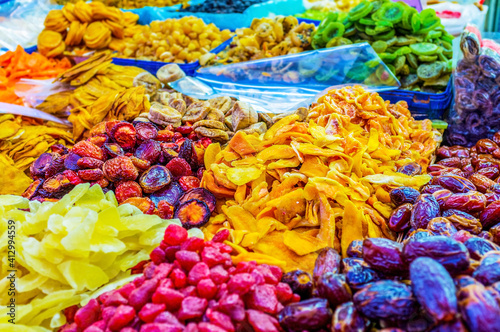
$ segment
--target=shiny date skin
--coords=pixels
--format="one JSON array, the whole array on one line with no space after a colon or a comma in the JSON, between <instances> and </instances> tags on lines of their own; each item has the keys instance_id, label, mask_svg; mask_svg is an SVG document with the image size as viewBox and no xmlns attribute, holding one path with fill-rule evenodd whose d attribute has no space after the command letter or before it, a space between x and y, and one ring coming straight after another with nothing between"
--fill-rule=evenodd
<instances>
[{"instance_id":1,"label":"shiny date skin","mask_svg":"<svg viewBox=\"0 0 500 332\"><path fill-rule=\"evenodd\" d=\"M421 194L413 206L410 222L412 228L417 229L421 228L424 229L427 227L428 222L434 218L439 216L440 210L439 203L433 195L429 194Z\"/></svg>"},{"instance_id":2,"label":"shiny date skin","mask_svg":"<svg viewBox=\"0 0 500 332\"><path fill-rule=\"evenodd\" d=\"M389 274L398 274L407 269L407 267L402 258L402 251L403 245L397 242L388 239L380 238L372 238L363 240L363 258L373 269Z\"/></svg>"}]
</instances>

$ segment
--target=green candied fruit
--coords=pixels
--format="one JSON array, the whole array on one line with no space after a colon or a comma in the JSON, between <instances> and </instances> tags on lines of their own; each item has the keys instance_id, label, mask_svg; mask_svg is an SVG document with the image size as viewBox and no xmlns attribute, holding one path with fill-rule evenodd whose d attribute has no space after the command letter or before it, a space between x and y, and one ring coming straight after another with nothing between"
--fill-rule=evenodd
<instances>
[{"instance_id":1,"label":"green candied fruit","mask_svg":"<svg viewBox=\"0 0 500 332\"><path fill-rule=\"evenodd\" d=\"M384 41L379 40L372 43L372 47L375 51L377 53L384 53L388 46L386 42Z\"/></svg>"},{"instance_id":2,"label":"green candied fruit","mask_svg":"<svg viewBox=\"0 0 500 332\"><path fill-rule=\"evenodd\" d=\"M433 62L437 60L438 58L438 56L419 55L418 58L419 61L422 62Z\"/></svg>"},{"instance_id":3,"label":"green candied fruit","mask_svg":"<svg viewBox=\"0 0 500 332\"><path fill-rule=\"evenodd\" d=\"M395 60L393 64L394 64L395 70L398 75L405 64L406 62L406 57L404 56L398 56Z\"/></svg>"},{"instance_id":4,"label":"green candied fruit","mask_svg":"<svg viewBox=\"0 0 500 332\"><path fill-rule=\"evenodd\" d=\"M339 22L332 22L328 24L328 25L323 31L322 35L323 41L327 43L333 38L338 37L342 37L345 30L345 28L343 24Z\"/></svg>"},{"instance_id":5,"label":"green candied fruit","mask_svg":"<svg viewBox=\"0 0 500 332\"><path fill-rule=\"evenodd\" d=\"M404 64L406 65L403 65L402 69L400 70L399 75L409 75L410 73L410 66L409 68L408 64Z\"/></svg>"},{"instance_id":6,"label":"green candied fruit","mask_svg":"<svg viewBox=\"0 0 500 332\"><path fill-rule=\"evenodd\" d=\"M348 19L351 21L357 21L366 16L370 14L373 8L373 4L368 1L364 0L348 12Z\"/></svg>"},{"instance_id":7,"label":"green candied fruit","mask_svg":"<svg viewBox=\"0 0 500 332\"><path fill-rule=\"evenodd\" d=\"M379 34L376 36L377 38L378 39L386 41L394 37L396 32L395 29L392 29L388 32L383 34Z\"/></svg>"},{"instance_id":8,"label":"green candied fruit","mask_svg":"<svg viewBox=\"0 0 500 332\"><path fill-rule=\"evenodd\" d=\"M385 53L381 53L377 55L386 63L391 63L396 60L397 56L397 54Z\"/></svg>"},{"instance_id":9,"label":"green candied fruit","mask_svg":"<svg viewBox=\"0 0 500 332\"><path fill-rule=\"evenodd\" d=\"M401 77L399 80L402 88L407 88L412 86L418 83L419 81L419 79L417 75L415 74L410 74L402 76Z\"/></svg>"},{"instance_id":10,"label":"green candied fruit","mask_svg":"<svg viewBox=\"0 0 500 332\"><path fill-rule=\"evenodd\" d=\"M359 23L363 25L375 25L376 23L377 22L369 18L364 17L359 20Z\"/></svg>"},{"instance_id":11,"label":"green candied fruit","mask_svg":"<svg viewBox=\"0 0 500 332\"><path fill-rule=\"evenodd\" d=\"M426 64L422 64L418 67L417 72L418 78L424 81L432 80L438 78L444 70L446 65L441 62L434 62L432 63Z\"/></svg>"},{"instance_id":12,"label":"green candied fruit","mask_svg":"<svg viewBox=\"0 0 500 332\"><path fill-rule=\"evenodd\" d=\"M388 21L392 23L392 24L396 24L402 20L405 9L405 7L402 3L398 3L388 2L389 3L384 3L381 7L376 13L378 13L376 17L380 19L382 21Z\"/></svg>"},{"instance_id":13,"label":"green candied fruit","mask_svg":"<svg viewBox=\"0 0 500 332\"><path fill-rule=\"evenodd\" d=\"M434 88L438 88L445 89L448 84L450 79L450 75L448 74L446 75L442 75L437 78L430 80L425 81L424 86L429 86Z\"/></svg>"},{"instance_id":14,"label":"green candied fruit","mask_svg":"<svg viewBox=\"0 0 500 332\"><path fill-rule=\"evenodd\" d=\"M418 68L418 59L416 55L409 53L410 54L406 54L407 59L408 63L409 64L411 68L416 69Z\"/></svg>"},{"instance_id":15,"label":"green candied fruit","mask_svg":"<svg viewBox=\"0 0 500 332\"><path fill-rule=\"evenodd\" d=\"M412 30L412 17L413 15L418 13L416 9L412 7L409 7L405 9L401 23L403 28L408 30Z\"/></svg>"},{"instance_id":16,"label":"green candied fruit","mask_svg":"<svg viewBox=\"0 0 500 332\"><path fill-rule=\"evenodd\" d=\"M432 127L439 130L444 130L448 128L448 123L442 120L432 120Z\"/></svg>"},{"instance_id":17,"label":"green candied fruit","mask_svg":"<svg viewBox=\"0 0 500 332\"><path fill-rule=\"evenodd\" d=\"M433 55L437 54L438 50L438 46L432 43L428 43L422 42L424 43L418 43L409 45L410 48L414 54L419 55Z\"/></svg>"},{"instance_id":18,"label":"green candied fruit","mask_svg":"<svg viewBox=\"0 0 500 332\"><path fill-rule=\"evenodd\" d=\"M319 25L317 29L317 31L323 31L323 29L327 27L330 23L335 22L337 21L339 14L336 12L329 12Z\"/></svg>"}]
</instances>

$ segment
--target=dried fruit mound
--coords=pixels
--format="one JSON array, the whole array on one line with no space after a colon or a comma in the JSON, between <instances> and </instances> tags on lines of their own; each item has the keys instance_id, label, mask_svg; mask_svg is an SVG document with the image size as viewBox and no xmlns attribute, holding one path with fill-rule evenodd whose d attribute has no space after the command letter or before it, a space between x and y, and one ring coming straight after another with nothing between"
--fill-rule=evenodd
<instances>
[{"instance_id":1,"label":"dried fruit mound","mask_svg":"<svg viewBox=\"0 0 500 332\"><path fill-rule=\"evenodd\" d=\"M415 175L426 169L437 146L440 135L432 129L430 121L414 121L404 101L391 105L375 93L366 92L360 87L348 87L338 90L331 90L309 109L309 123L297 122L298 115L288 116L277 122L262 137L237 133L222 152L216 144L207 149L205 160L206 170L201 184L225 202L203 231L208 239L221 228L230 228L233 245L241 252L241 259L255 259L256 254L265 254L280 262L288 270L299 267L305 270L311 270L317 251L327 246L333 247L344 253L352 240L368 237L394 238L386 223L393 209L388 193L392 188L403 185L418 188L430 181L429 175ZM250 249L255 253L250 253L244 248Z\"/></svg>"},{"instance_id":2,"label":"dried fruit mound","mask_svg":"<svg viewBox=\"0 0 500 332\"><path fill-rule=\"evenodd\" d=\"M152 262L145 266L143 275L118 289L101 294L97 299L92 299L75 313L67 315L69 323L60 332L101 331L154 332L158 331L187 332L192 331L209 332L238 331L246 326L257 332L265 332L282 331L275 316L287 304L296 302L300 299L298 295L293 294L289 285L281 282L282 272L279 267L251 262L232 263L230 254L233 249L222 242L230 235L228 231L222 231L211 241L206 241L196 238L187 239L188 235L187 230L175 225L169 225L160 246L151 253Z\"/></svg>"},{"instance_id":3,"label":"dried fruit mound","mask_svg":"<svg viewBox=\"0 0 500 332\"><path fill-rule=\"evenodd\" d=\"M427 230L420 229L408 235L402 244L382 237L352 242L347 252L348 256L342 260L338 252L330 248L325 249L318 255L312 276L304 271L293 271L284 275L282 280L288 283L294 292L300 292L302 302L288 304L277 316L284 331L318 331L332 325L327 329L332 332L351 331L368 331L372 330L397 332L410 331L500 331L500 247L485 239L472 235L468 237L456 233L451 236L444 229Z\"/></svg>"},{"instance_id":4,"label":"dried fruit mound","mask_svg":"<svg viewBox=\"0 0 500 332\"><path fill-rule=\"evenodd\" d=\"M167 225L180 224L177 220L165 220L153 215L145 215L138 209L128 204L119 206L114 194L110 191L104 194L100 186L91 186L82 183L57 202L43 202L31 201L19 196L8 195L0 196L0 221L5 241L1 249L2 255L1 278L5 281L0 284L1 323L7 323L7 305L10 300L8 293L9 284L6 278L12 268L13 259L8 260L8 250L13 250L11 240L15 242L16 257L15 261L16 275L16 324L35 326L56 327L65 323L59 312L86 299L98 288L106 284L116 282L121 286L129 280L130 274L128 270L149 257L149 253L158 246ZM15 238L7 237L7 229L12 230L10 219L15 221ZM192 229L189 234L204 237L199 229Z\"/></svg>"},{"instance_id":5,"label":"dried fruit mound","mask_svg":"<svg viewBox=\"0 0 500 332\"><path fill-rule=\"evenodd\" d=\"M14 86L21 78L40 79L40 80L52 78L71 67L71 64L67 58L59 60L49 59L38 53L27 54L21 46L17 46L16 51L9 51L0 56L0 101L2 102L23 105L23 100L14 93Z\"/></svg>"},{"instance_id":6,"label":"dried fruit mound","mask_svg":"<svg viewBox=\"0 0 500 332\"><path fill-rule=\"evenodd\" d=\"M28 169L31 163L42 154L48 151L50 146L57 144L71 145L73 141L70 133L66 131L66 127L61 127L55 123L45 123L40 120L8 114L2 114L0 118L0 194L11 194L20 195L29 186L32 181L25 173Z\"/></svg>"},{"instance_id":7,"label":"dried fruit mound","mask_svg":"<svg viewBox=\"0 0 500 332\"><path fill-rule=\"evenodd\" d=\"M43 154L30 166L30 172L34 181L22 195L31 200L56 200L62 197L76 185L87 182L115 192L119 204L129 203L137 207L145 214L156 214L164 219L179 218L186 228L201 226L207 222L211 213L215 208L215 197L208 191L199 187L202 172L205 147L212 143L207 137L197 141L197 135L183 126L175 129L171 126L161 130L154 124L145 122L128 122L115 120L100 123L91 130L89 139L77 143L69 150L61 146L53 146L53 152Z\"/></svg>"}]
</instances>

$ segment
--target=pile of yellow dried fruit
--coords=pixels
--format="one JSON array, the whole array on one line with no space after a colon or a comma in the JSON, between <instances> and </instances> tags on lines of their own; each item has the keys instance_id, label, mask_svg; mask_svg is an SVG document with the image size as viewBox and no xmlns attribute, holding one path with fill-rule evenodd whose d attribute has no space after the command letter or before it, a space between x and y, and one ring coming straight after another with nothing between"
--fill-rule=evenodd
<instances>
[{"instance_id":1,"label":"pile of yellow dried fruit","mask_svg":"<svg viewBox=\"0 0 500 332\"><path fill-rule=\"evenodd\" d=\"M81 0L74 3L68 3L60 10L51 10L46 17L44 22L45 28L38 37L38 49L40 53L48 57L55 57L64 53L68 49L67 53L76 54L82 54L90 50L102 49L106 48L115 49L119 49L123 44L123 38L134 34L137 28L135 24L139 18L139 15L129 12L124 12L116 8L106 6L100 2L95 2L87 3Z\"/></svg>"},{"instance_id":2,"label":"pile of yellow dried fruit","mask_svg":"<svg viewBox=\"0 0 500 332\"><path fill-rule=\"evenodd\" d=\"M212 216L204 231L209 238L222 228L230 228L233 245L242 255L241 260L256 257L248 251L282 260L286 270L297 269L312 270L318 249L332 247L344 253L352 240L374 237L394 238L394 234L389 229L386 222L392 211L388 192L395 186L407 186L419 188L430 180L428 175L409 176L395 171L409 163L416 163L415 168L425 171L441 138L440 134L432 128L430 120L414 121L405 102L390 105L376 93L367 92L360 87L347 87L337 90L331 90L311 106L306 122L298 122L299 115L290 115L278 121L263 135L248 135L242 132L237 133L223 150L219 145L210 145L205 154L206 171L201 185L223 200L217 210L218 214Z\"/></svg>"},{"instance_id":3,"label":"pile of yellow dried fruit","mask_svg":"<svg viewBox=\"0 0 500 332\"><path fill-rule=\"evenodd\" d=\"M57 202L44 202L30 201L20 196L8 195L0 196L0 222L2 230L7 230L9 225L15 225L16 269L16 306L17 312L15 324L56 328L65 323L65 318L61 311L67 308L81 303L103 292L102 286L115 288L131 280L130 269L142 261L149 259L150 252L161 242L166 227L171 224L182 225L178 220L165 220L155 215L145 215L137 208L129 204L119 205L114 194L111 190L105 194L99 185L80 184ZM8 270L12 270L7 259L7 241L1 248L3 258L1 267L0 302L2 306L0 323L6 323L9 318L6 314L8 310L6 306L9 302L8 290L9 285ZM188 232L192 236L204 237L199 229L194 228Z\"/></svg>"},{"instance_id":4,"label":"pile of yellow dried fruit","mask_svg":"<svg viewBox=\"0 0 500 332\"><path fill-rule=\"evenodd\" d=\"M150 25L142 26L138 29L134 35L125 38L124 43L121 48L117 49L119 52L119 57L128 58L133 58L141 60L149 60L180 63L189 63L195 61L230 38L232 33L228 30L221 30L212 23L207 25L201 18L197 18L193 16L189 16L178 19L168 19L164 21L153 21Z\"/></svg>"}]
</instances>

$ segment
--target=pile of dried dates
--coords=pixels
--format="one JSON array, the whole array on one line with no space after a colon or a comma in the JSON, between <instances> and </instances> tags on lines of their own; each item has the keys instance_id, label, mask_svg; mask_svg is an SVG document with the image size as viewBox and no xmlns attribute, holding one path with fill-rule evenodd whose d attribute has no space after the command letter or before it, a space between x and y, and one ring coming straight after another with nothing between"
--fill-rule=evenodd
<instances>
[{"instance_id":1,"label":"pile of dried dates","mask_svg":"<svg viewBox=\"0 0 500 332\"><path fill-rule=\"evenodd\" d=\"M215 197L208 191L199 187L203 171L203 160L205 148L212 142L207 138L198 138L192 127L182 126L175 128L167 125L164 130L150 122L129 122L115 120L100 123L91 130L89 139L76 143L70 150L58 144L52 146L52 152L42 154L30 167L31 177L35 180L22 196L32 200L58 200L76 185L84 182L99 185L106 190L113 190L120 204L130 203L146 214L156 214L165 219L179 218L185 228L198 227L207 222L211 213L215 208Z\"/></svg>"}]
</instances>

